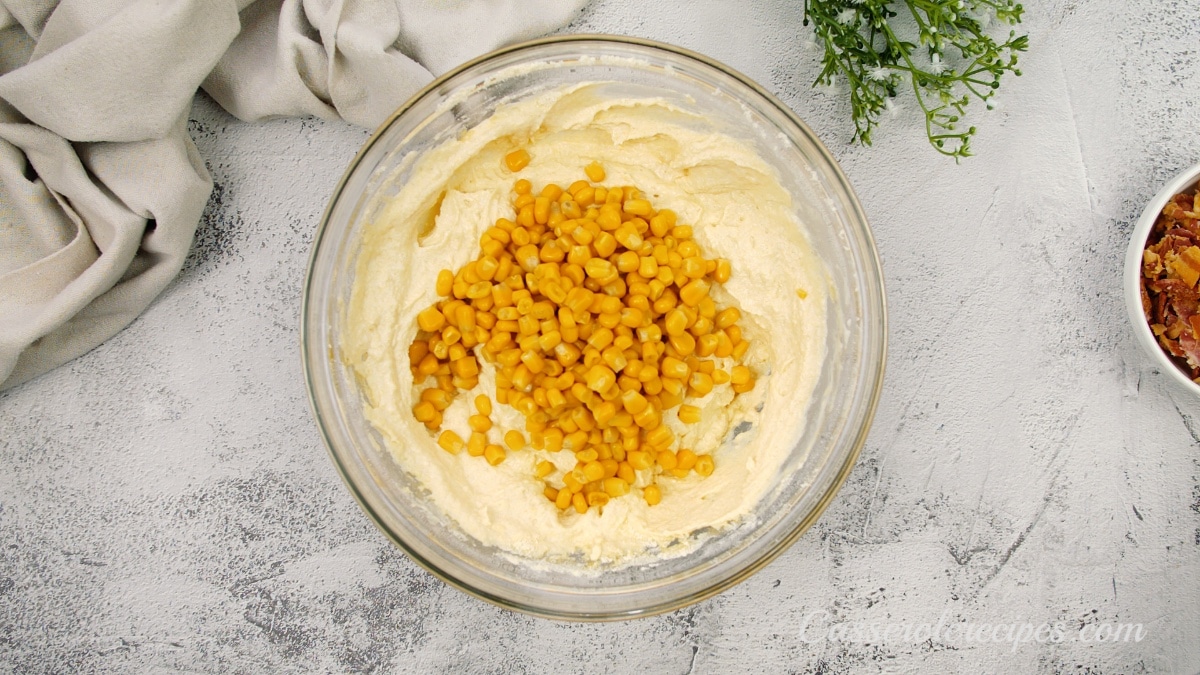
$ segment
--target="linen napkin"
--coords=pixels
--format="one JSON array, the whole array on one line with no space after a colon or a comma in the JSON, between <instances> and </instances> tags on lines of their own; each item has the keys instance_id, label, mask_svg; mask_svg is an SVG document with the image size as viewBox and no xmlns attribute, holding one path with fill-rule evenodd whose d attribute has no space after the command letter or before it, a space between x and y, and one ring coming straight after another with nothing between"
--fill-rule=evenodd
<instances>
[{"instance_id":1,"label":"linen napkin","mask_svg":"<svg viewBox=\"0 0 1200 675\"><path fill-rule=\"evenodd\" d=\"M192 98L200 86L233 115L251 121L277 116L311 115L374 127L420 87L458 63L509 42L534 37L565 25L587 0L61 0L0 0L0 390L13 387L92 349L134 320L180 271L213 184L185 128Z\"/></svg>"}]
</instances>

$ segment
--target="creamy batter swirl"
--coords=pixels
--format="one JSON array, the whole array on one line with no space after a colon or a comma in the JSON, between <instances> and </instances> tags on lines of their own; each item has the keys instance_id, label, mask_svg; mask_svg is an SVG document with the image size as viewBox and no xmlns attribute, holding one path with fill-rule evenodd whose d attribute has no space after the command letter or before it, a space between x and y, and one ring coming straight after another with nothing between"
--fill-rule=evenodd
<instances>
[{"instance_id":1,"label":"creamy batter swirl","mask_svg":"<svg viewBox=\"0 0 1200 675\"><path fill-rule=\"evenodd\" d=\"M385 440L396 461L426 487L435 505L470 537L521 557L542 560L579 559L609 563L684 552L696 544L698 533L710 533L742 521L777 482L779 470L802 432L802 417L822 367L826 292L822 266L809 247L787 191L781 187L772 168L746 143L713 130L706 121L660 99L612 97L602 82L552 91L502 106L480 125L426 153L407 182L365 227L342 337L342 356L361 379L367 418ZM701 423L686 425L665 414L682 447L713 454L717 470L709 477L659 478L663 503L650 507L635 494L610 501L601 512L560 512L545 496L532 467L544 458L569 471L576 461L570 452L518 451L494 468L478 457L444 452L410 410L418 397L406 351L416 332L416 314L437 299L434 284L439 269L458 269L477 255L479 236L500 217L513 218L510 193L515 177L529 178L536 190L547 183L564 185L584 177L582 168L595 159L607 169L607 186L637 185L657 207L675 210L681 223L691 224L705 256L730 259L732 279L712 292L719 305L740 307L742 332L752 345L745 361L759 377L754 391L735 397L727 386L688 403L702 408ZM494 368L481 359L480 386L447 408L442 428L465 431L474 394L495 395ZM524 430L524 418L509 406L496 404L492 415L495 437L509 429ZM506 169L501 158L516 148L526 148L533 160L516 176Z\"/></svg>"}]
</instances>

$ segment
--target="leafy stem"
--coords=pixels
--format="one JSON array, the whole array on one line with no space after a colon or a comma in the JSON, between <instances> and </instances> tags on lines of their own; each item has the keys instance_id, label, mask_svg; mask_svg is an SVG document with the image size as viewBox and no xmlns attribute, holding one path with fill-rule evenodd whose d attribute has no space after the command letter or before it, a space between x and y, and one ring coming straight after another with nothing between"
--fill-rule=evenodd
<instances>
[{"instance_id":1,"label":"leafy stem","mask_svg":"<svg viewBox=\"0 0 1200 675\"><path fill-rule=\"evenodd\" d=\"M822 68L814 84L830 85L841 76L848 82L855 133L850 141L870 145L872 132L906 81L924 115L927 138L937 152L960 159L971 155L970 140L977 128L961 126L971 99L982 101L988 108L1004 74L1019 76L1018 53L1028 49L1028 37L1010 30L1006 39L999 43L984 30L991 20L1010 26L1020 23L1023 7L1014 0L903 0L903 16L891 8L901 0L805 0L805 25L811 21L818 40L823 45ZM916 43L900 36L915 35ZM924 52L924 59L914 56L919 49Z\"/></svg>"}]
</instances>

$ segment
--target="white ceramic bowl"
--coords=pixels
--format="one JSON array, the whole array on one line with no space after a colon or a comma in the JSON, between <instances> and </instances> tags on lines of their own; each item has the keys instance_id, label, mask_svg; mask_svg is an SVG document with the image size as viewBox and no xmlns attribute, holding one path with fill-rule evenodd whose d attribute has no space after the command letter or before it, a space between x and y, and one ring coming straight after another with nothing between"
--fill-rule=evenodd
<instances>
[{"instance_id":1,"label":"white ceramic bowl","mask_svg":"<svg viewBox=\"0 0 1200 675\"><path fill-rule=\"evenodd\" d=\"M1126 257L1123 281L1125 300L1133 331L1137 341L1156 364L1184 388L1196 396L1200 396L1200 385L1190 379L1170 358L1157 341L1143 312L1140 293L1143 253L1150 233L1163 208L1173 196L1186 190L1192 190L1200 179L1200 163L1183 171L1161 189L1147 205L1134 228Z\"/></svg>"}]
</instances>

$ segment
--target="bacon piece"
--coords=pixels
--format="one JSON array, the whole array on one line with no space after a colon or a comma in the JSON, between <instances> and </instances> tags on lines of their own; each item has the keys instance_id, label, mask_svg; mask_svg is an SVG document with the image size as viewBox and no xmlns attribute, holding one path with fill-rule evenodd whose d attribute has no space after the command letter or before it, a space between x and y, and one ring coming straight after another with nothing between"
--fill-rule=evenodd
<instances>
[{"instance_id":1,"label":"bacon piece","mask_svg":"<svg viewBox=\"0 0 1200 675\"><path fill-rule=\"evenodd\" d=\"M1159 336L1159 343L1169 354L1177 358L1182 359L1186 359L1186 354L1179 344L1178 340L1173 340L1165 336Z\"/></svg>"},{"instance_id":2,"label":"bacon piece","mask_svg":"<svg viewBox=\"0 0 1200 675\"><path fill-rule=\"evenodd\" d=\"M1200 340L1197 340L1194 333L1189 334L1186 330L1177 341L1182 355L1177 355L1186 360L1188 367L1189 375L1193 378L1200 376Z\"/></svg>"},{"instance_id":3,"label":"bacon piece","mask_svg":"<svg viewBox=\"0 0 1200 675\"><path fill-rule=\"evenodd\" d=\"M1200 268L1200 187L1191 192L1176 194L1164 207L1145 246L1141 284L1141 299L1144 312L1161 346L1177 365L1193 379L1200 380L1200 340Z\"/></svg>"}]
</instances>

